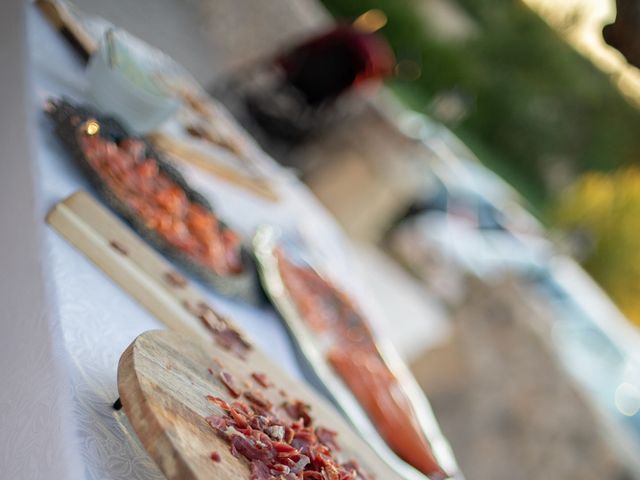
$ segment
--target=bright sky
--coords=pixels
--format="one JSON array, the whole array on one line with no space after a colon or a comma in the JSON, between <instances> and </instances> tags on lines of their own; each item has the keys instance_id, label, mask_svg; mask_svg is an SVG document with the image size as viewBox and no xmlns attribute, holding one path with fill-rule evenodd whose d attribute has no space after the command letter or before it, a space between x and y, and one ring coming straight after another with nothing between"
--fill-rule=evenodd
<instances>
[{"instance_id":1,"label":"bright sky","mask_svg":"<svg viewBox=\"0 0 640 480\"><path fill-rule=\"evenodd\" d=\"M628 65L623 56L604 42L601 31L604 25L613 21L615 17L615 0L523 0L524 3L537 12L552 26L558 29L574 47L592 60L598 67L612 75L614 82L631 101L640 107L640 69ZM572 16L576 19L575 23L568 21Z\"/></svg>"}]
</instances>

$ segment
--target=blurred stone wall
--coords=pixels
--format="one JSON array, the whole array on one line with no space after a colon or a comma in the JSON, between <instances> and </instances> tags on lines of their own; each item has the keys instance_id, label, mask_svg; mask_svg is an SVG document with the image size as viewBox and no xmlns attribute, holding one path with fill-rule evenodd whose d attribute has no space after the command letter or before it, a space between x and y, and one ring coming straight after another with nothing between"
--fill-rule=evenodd
<instances>
[{"instance_id":1,"label":"blurred stone wall","mask_svg":"<svg viewBox=\"0 0 640 480\"><path fill-rule=\"evenodd\" d=\"M323 131L290 153L288 161L293 164L305 165L305 181L314 193L353 238L368 242L379 242L394 220L404 213L410 204L415 200L421 177L416 168L416 163L427 158L429 154L423 145L405 136L381 113L381 109L372 103L364 102L361 108L342 121Z\"/></svg>"},{"instance_id":2,"label":"blurred stone wall","mask_svg":"<svg viewBox=\"0 0 640 480\"><path fill-rule=\"evenodd\" d=\"M476 280L471 281L467 299L454 315L454 335L447 345L426 354L413 365L413 370L429 397L444 434L448 437L465 474L471 480L624 480L636 478L627 465L629 458L623 454L622 435L603 419L564 370L551 343L552 314L541 305L534 304L530 293L515 280L509 279L495 285L488 285Z\"/></svg>"}]
</instances>

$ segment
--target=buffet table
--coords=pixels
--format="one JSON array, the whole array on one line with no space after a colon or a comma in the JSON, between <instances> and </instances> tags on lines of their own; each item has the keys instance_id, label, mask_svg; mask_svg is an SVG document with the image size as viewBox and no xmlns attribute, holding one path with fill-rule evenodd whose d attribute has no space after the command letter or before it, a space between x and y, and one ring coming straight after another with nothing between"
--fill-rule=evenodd
<instances>
[{"instance_id":1,"label":"buffet table","mask_svg":"<svg viewBox=\"0 0 640 480\"><path fill-rule=\"evenodd\" d=\"M118 396L116 377L118 361L123 351L142 332L165 327L116 285L84 256L44 223L47 212L58 202L78 190L92 191L89 184L69 160L68 155L54 136L42 110L46 98L63 96L80 102L85 99L84 65L66 41L45 20L31 4L27 9L27 28L30 47L27 52L23 43L16 53L27 55L33 90L30 116L38 125L29 140L35 139L32 183L35 191L35 227L27 220L36 235L45 235L40 244L33 238L22 247L33 249L34 272L31 278L18 279L18 284L32 283L36 311L40 297L44 311L30 344L15 347L38 368L48 368L46 388L51 388L46 421L16 438L20 418L16 417L0 435L0 445L15 473L22 464L31 464L34 479L47 471L54 478L73 478L76 474L86 478L132 479L164 478L137 439L123 413L110 408ZM268 170L282 198L277 204L263 201L247 192L192 167L180 166L181 172L243 235L250 236L259 224L268 223L301 234L317 253L324 268L339 278L372 321L376 330L385 328L376 302L363 286L350 244L334 221L306 188L265 154L262 167ZM210 304L239 324L256 344L295 377L301 376L293 351L278 317L271 309L253 307L223 298L202 287ZM47 445L55 442L58 449L53 458L42 459L26 448L37 446L35 436ZM16 6L14 41L21 42L20 6ZM15 385L34 380L29 371L21 378L19 369L14 375ZM21 401L29 392L23 391L8 397L10 402ZM40 357L29 351L38 343L45 346ZM28 198L30 185L13 185ZM419 336L429 338L428 318ZM44 278L44 290L40 293L37 288L40 272ZM22 460L11 453L22 449L27 452ZM15 174L11 178L29 183L27 178ZM41 406L43 400L36 395L32 399ZM41 263L34 252L40 248Z\"/></svg>"}]
</instances>

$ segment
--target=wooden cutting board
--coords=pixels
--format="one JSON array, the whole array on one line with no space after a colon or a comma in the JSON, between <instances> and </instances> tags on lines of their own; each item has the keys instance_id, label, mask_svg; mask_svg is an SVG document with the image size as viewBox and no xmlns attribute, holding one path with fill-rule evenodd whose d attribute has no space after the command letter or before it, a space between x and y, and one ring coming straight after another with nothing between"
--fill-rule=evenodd
<instances>
[{"instance_id":1,"label":"wooden cutting board","mask_svg":"<svg viewBox=\"0 0 640 480\"><path fill-rule=\"evenodd\" d=\"M194 480L229 479L249 479L250 473L248 461L232 457L228 442L216 434L204 418L214 413L221 414L221 410L206 399L207 395L217 396L229 401L233 400L225 387L217 378L222 367L234 376L238 386L248 381L277 406L285 400L301 400L310 405L315 424L324 426L338 432L337 440L342 449L342 460L356 458L366 471L376 474L376 478L393 480L401 478L382 461L361 438L356 435L333 407L302 383L291 378L264 354L254 349L244 360L208 342L199 341L196 337L168 331L150 331L142 334L129 346L120 359L118 371L118 385L122 407L142 443L168 479ZM266 389L259 388L250 375L254 373L266 373L273 386ZM220 456L220 462L214 462L210 456L215 450ZM287 397L283 397L279 390L287 391Z\"/></svg>"}]
</instances>

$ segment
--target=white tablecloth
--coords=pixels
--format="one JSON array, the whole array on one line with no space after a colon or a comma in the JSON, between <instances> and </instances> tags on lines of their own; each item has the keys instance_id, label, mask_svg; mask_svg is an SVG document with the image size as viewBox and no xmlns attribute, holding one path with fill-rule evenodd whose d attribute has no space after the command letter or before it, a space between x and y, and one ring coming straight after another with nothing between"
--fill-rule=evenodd
<instances>
[{"instance_id":1,"label":"white tablecloth","mask_svg":"<svg viewBox=\"0 0 640 480\"><path fill-rule=\"evenodd\" d=\"M72 411L86 477L93 479L135 479L163 478L157 468L137 442L123 414L112 409L111 405L117 397L116 370L120 355L136 336L147 330L163 328L161 324L54 231L46 228L45 279L52 293L55 318L60 322L73 400ZM302 231L328 269L345 281L365 310L375 310L372 301L357 283L356 265L351 262L350 248L341 231L305 187L269 159L266 167L272 169L283 194L283 200L277 204L264 202L243 191L193 169L185 168L183 172L192 184L209 198L222 216L248 236L260 224L269 222L285 229ZM39 194L37 214L42 222L48 210L57 202L77 190L91 189L52 133L51 125L40 111L46 97L63 95L82 101L85 87L82 64L73 51L33 7L28 14L30 56L36 93L33 97L38 126L36 184ZM292 350L283 328L275 314L269 309L261 310L221 298L208 291L212 305L241 325L257 345L269 351L291 374L299 376Z\"/></svg>"},{"instance_id":2,"label":"white tablecloth","mask_svg":"<svg viewBox=\"0 0 640 480\"><path fill-rule=\"evenodd\" d=\"M150 329L165 328L161 324L52 229L47 227L45 231L44 276L51 297L48 312L52 325L61 331L62 343L60 355L64 360L72 397L71 418L86 479L133 479L164 478L139 444L123 413L114 411L110 406L117 397L116 371L120 355L138 334ZM282 201L276 204L263 201L246 192L192 168L180 167L189 182L206 196L225 220L249 238L258 225L268 223L301 233L322 264L355 297L378 331L385 331L374 293L368 292L360 270L372 275L354 256L351 246L333 220L304 186L270 159L266 158L264 167L272 171L282 195ZM32 107L37 119L35 169L38 222L43 221L48 210L55 204L78 189L92 190L53 134L51 124L41 111L44 100L50 96L66 96L81 102L84 98L85 82L82 62L61 36L49 25L35 8L28 8L29 58L35 91ZM258 309L228 300L204 289L212 305L238 323L258 346L271 353L294 377L300 375L286 332L274 312L269 309ZM412 338L412 350L418 339L434 337L433 318L403 323L402 319L394 318L392 338ZM399 282L395 296L392 275L386 293L401 303L407 284ZM378 279L378 289L386 283ZM402 333L403 326L411 331Z\"/></svg>"}]
</instances>

